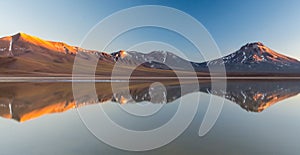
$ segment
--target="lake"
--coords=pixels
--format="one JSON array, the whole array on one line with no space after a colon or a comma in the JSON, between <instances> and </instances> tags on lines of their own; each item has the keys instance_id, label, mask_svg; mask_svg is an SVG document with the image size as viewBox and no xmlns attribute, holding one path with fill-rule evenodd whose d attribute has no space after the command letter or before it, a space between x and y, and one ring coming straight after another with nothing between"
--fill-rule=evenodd
<instances>
[{"instance_id":1,"label":"lake","mask_svg":"<svg viewBox=\"0 0 300 155\"><path fill-rule=\"evenodd\" d=\"M137 150L149 147L145 154L289 154L299 154L300 130L299 96L300 90L300 80L234 80L226 81L226 87L214 87L211 81L206 80L194 81L159 80L155 81L140 80L138 81L99 81L95 83L87 82L44 81L34 82L2 82L0 86L0 130L2 139L0 143L1 154L28 154L32 155L47 154L77 155L86 154L131 154L140 152L125 151L119 148L133 148ZM203 136L199 136L200 124L208 118L217 120L208 120L211 126ZM155 131L156 128L162 131L149 138L143 134L140 139L138 134L144 131ZM119 132L111 127L107 118L119 127L135 132ZM216 109L211 114L206 112L210 106ZM131 133L139 133L135 136L129 137ZM165 127L169 130L164 130L159 127ZM169 137L171 142L165 142ZM218 116L218 107L221 112ZM160 143L165 145L160 147Z\"/></svg>"}]
</instances>

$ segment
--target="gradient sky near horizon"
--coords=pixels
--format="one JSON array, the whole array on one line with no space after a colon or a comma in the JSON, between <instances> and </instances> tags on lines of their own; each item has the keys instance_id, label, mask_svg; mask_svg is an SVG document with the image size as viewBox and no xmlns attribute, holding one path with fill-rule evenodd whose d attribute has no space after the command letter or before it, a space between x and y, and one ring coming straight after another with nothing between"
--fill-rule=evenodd
<instances>
[{"instance_id":1,"label":"gradient sky near horizon","mask_svg":"<svg viewBox=\"0 0 300 155\"><path fill-rule=\"evenodd\" d=\"M62 41L72 45L79 45L86 34L93 26L106 17L117 11L135 6L146 5L161 5L175 8L184 12L194 17L205 26L214 39L224 55L231 53L238 49L243 45L249 42L259 41L264 43L267 46L281 53L300 59L300 8L300 1L296 0L289 0L285 1L279 0L266 0L262 1L256 0L225 0L194 0L188 1L180 0L176 1L166 0L162 1L156 0L102 0L98 1L78 0L73 1L69 0L55 0L47 1L29 0L25 1L21 0L11 0L9 1L1 1L0 20L1 20L0 29L0 36L11 35L21 31L48 40Z\"/></svg>"}]
</instances>

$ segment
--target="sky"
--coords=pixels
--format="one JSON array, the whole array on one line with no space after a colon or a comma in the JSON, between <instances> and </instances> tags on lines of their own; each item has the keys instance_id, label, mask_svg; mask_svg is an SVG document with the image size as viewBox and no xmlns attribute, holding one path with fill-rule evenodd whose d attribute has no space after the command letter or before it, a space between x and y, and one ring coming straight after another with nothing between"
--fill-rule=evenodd
<instances>
[{"instance_id":1,"label":"sky","mask_svg":"<svg viewBox=\"0 0 300 155\"><path fill-rule=\"evenodd\" d=\"M29 0L10 0L0 2L1 9L0 10L0 36L12 35L18 32L24 32L47 40L62 41L72 45L79 46L86 35L95 25L105 18L118 11L135 6L148 5L160 5L175 8L188 14L200 22L208 31L214 39L223 55L231 53L238 49L243 45L249 42L259 41L280 53L300 59L300 33L299 29L300 25L300 1L296 0L266 0L262 1L258 0L225 0L192 0L188 1L180 0L175 1L167 0L101 0L97 1L81 0L53 0L49 1ZM123 35L123 46L130 42L124 42L130 38L140 38L136 40L143 41L168 41L172 42L172 38L177 38L175 34L171 34L175 37L167 37L170 35L163 35L171 32L163 32L153 28L145 28L138 30L133 30L131 36L127 33ZM179 43L175 42L171 45L178 49L186 47L188 43L184 43L184 41L178 41ZM116 50L120 45L115 44L115 47L108 48L108 50ZM189 49L189 53L194 53L191 47L185 49ZM88 49L94 47L84 47ZM138 44L138 41L133 42ZM175 47L177 45L182 47Z\"/></svg>"}]
</instances>

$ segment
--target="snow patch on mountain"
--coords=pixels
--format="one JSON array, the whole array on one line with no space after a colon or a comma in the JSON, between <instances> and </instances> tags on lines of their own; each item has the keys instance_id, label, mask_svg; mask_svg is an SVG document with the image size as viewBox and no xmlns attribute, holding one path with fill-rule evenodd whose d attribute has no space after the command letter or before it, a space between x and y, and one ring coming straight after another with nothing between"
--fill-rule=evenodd
<instances>
[{"instance_id":1,"label":"snow patch on mountain","mask_svg":"<svg viewBox=\"0 0 300 155\"><path fill-rule=\"evenodd\" d=\"M9 44L9 51L12 51L13 39L12 37Z\"/></svg>"}]
</instances>

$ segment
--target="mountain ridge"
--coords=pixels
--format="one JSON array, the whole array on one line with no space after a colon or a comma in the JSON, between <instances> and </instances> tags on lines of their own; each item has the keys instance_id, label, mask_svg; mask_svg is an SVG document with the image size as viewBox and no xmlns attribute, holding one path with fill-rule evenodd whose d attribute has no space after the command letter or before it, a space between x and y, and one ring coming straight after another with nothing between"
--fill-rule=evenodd
<instances>
[{"instance_id":1,"label":"mountain ridge","mask_svg":"<svg viewBox=\"0 0 300 155\"><path fill-rule=\"evenodd\" d=\"M120 72L125 68L138 66L139 68L136 75L141 76L147 76L151 75L155 72L160 76L174 76L173 70L184 72L197 72L197 76L210 76L210 73L215 72L211 68L225 66L227 76L272 76L272 74L276 76L300 76L300 62L296 59L280 54L269 48L260 42L248 43L235 52L220 58L204 62L192 62L184 59L170 52L164 51L153 51L147 54L134 51L129 51L121 50L117 52L109 53L92 50L87 50L76 46L72 46L62 42L47 41L21 32L11 36L0 38L0 73L7 75L11 74L14 76L25 75L29 73L32 75L44 73L41 76L47 73L57 76L71 76L75 57L76 55L87 64L93 60L98 60L96 75L103 76L110 76L112 70L117 63L122 65Z\"/></svg>"}]
</instances>

